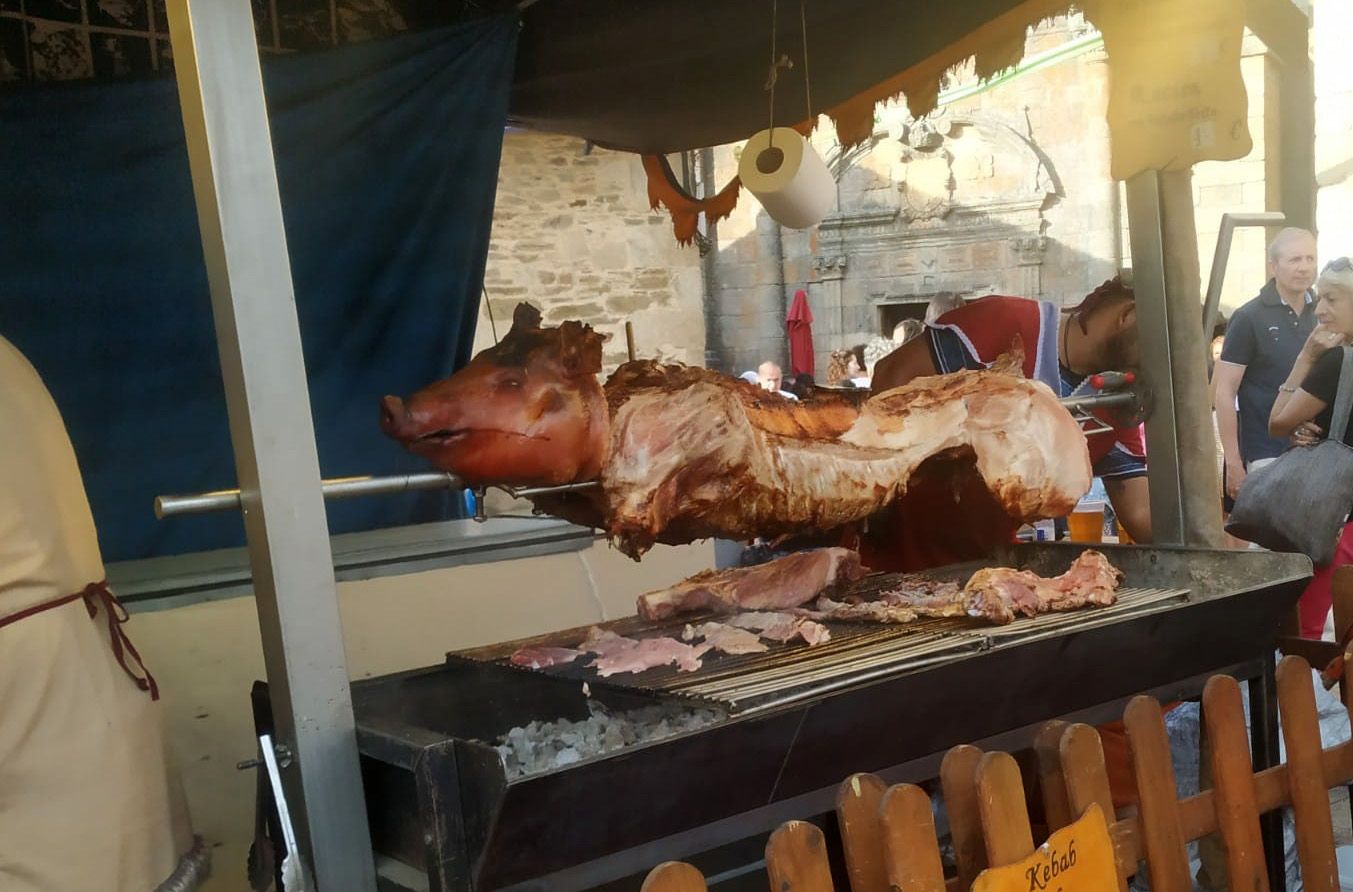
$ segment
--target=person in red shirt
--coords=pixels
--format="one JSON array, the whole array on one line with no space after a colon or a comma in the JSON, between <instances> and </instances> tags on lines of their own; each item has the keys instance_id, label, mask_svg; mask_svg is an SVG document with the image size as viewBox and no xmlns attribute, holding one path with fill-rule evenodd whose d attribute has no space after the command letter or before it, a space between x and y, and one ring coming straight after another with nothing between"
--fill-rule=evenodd
<instances>
[{"instance_id":1,"label":"person in red shirt","mask_svg":"<svg viewBox=\"0 0 1353 892\"><path fill-rule=\"evenodd\" d=\"M1022 349L1024 376L1044 382L1063 398L1083 391L1090 376L1098 372L1136 370L1140 361L1133 291L1116 278L1103 283L1076 306L1064 312L1052 303L1011 296L987 296L944 314L927 326L926 334L900 347L877 364L872 384L874 394L902 385L919 377L987 367L1002 356ZM956 462L953 475L934 474L923 477L881 518L871 519L869 531L860 537L860 550L864 564L876 570L913 571L987 557L998 543L1011 541L1017 524L992 497L971 462ZM1120 523L1136 543L1150 543L1151 533L1146 457L1141 427L1135 420L1100 416L1113 431L1086 437L1094 474L1102 478ZM1117 722L1099 728L1115 806L1123 806L1136 800L1123 725Z\"/></svg>"},{"instance_id":2,"label":"person in red shirt","mask_svg":"<svg viewBox=\"0 0 1353 892\"><path fill-rule=\"evenodd\" d=\"M1087 379L1096 372L1135 370L1140 361L1133 291L1116 278L1104 283L1067 312L1048 302L993 294L941 315L922 336L908 342L877 363L872 384L874 394L897 387L919 377L987 367L1002 356L1022 350L1024 375L1043 382L1064 398L1087 389ZM866 564L878 570L912 571L984 557L999 543L1010 541L1018 524L1000 508L970 463L956 463L954 475L926 475L885 516L871 520L869 532L862 537L861 550ZM1134 420L1103 415L1113 431L1086 437L1095 475L1102 478L1116 515L1135 543L1150 543L1151 534L1146 457L1140 425Z\"/></svg>"}]
</instances>

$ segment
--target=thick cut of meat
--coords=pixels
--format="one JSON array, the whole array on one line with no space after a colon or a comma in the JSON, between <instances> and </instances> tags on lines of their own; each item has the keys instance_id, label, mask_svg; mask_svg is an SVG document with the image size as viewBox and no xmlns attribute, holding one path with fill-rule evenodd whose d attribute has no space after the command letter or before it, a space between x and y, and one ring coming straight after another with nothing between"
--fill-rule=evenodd
<instances>
[{"instance_id":1,"label":"thick cut of meat","mask_svg":"<svg viewBox=\"0 0 1353 892\"><path fill-rule=\"evenodd\" d=\"M833 440L773 432L794 427L788 415L779 426L767 421L768 407L750 412L737 386L702 377L670 387L645 385L619 402L607 391L612 407L610 457L602 472L601 511L611 538L623 552L637 557L658 541L685 542L709 536L739 539L837 528L869 516L905 493L909 479L927 459L940 455L971 460L999 504L1016 520L1067 514L1090 485L1091 470L1083 432L1045 384L991 371L964 371L944 376L921 378L868 400L849 429Z\"/></svg>"},{"instance_id":2,"label":"thick cut of meat","mask_svg":"<svg viewBox=\"0 0 1353 892\"><path fill-rule=\"evenodd\" d=\"M528 646L515 651L510 658L511 664L533 669L538 669L570 663L583 655L584 651L561 647L543 646Z\"/></svg>"},{"instance_id":3,"label":"thick cut of meat","mask_svg":"<svg viewBox=\"0 0 1353 892\"><path fill-rule=\"evenodd\" d=\"M1018 615L1027 616L1048 612L1069 610L1088 605L1109 606L1116 602L1115 593L1123 574L1110 564L1102 553L1087 549L1073 563L1066 573L1048 580L1031 572L1004 568L987 568L975 572L964 589L968 598L967 614L999 624L1009 623Z\"/></svg>"},{"instance_id":4,"label":"thick cut of meat","mask_svg":"<svg viewBox=\"0 0 1353 892\"><path fill-rule=\"evenodd\" d=\"M651 668L675 664L680 672L698 671L701 665L700 657L711 648L707 645L689 645L669 637L642 639L631 639L594 626L580 648L598 655L593 667L601 678L617 674L641 672Z\"/></svg>"},{"instance_id":5,"label":"thick cut of meat","mask_svg":"<svg viewBox=\"0 0 1353 892\"><path fill-rule=\"evenodd\" d=\"M821 644L830 640L831 634L828 628L807 618L789 613L775 612L750 612L736 615L725 621L730 625L743 629L755 630L762 639L786 643L798 638L810 646Z\"/></svg>"},{"instance_id":6,"label":"thick cut of meat","mask_svg":"<svg viewBox=\"0 0 1353 892\"><path fill-rule=\"evenodd\" d=\"M733 655L764 652L768 650L767 646L752 632L722 623L714 622L705 622L698 626L686 625L682 638L687 641L692 641L696 638L702 638L705 644L722 653Z\"/></svg>"},{"instance_id":7,"label":"thick cut of meat","mask_svg":"<svg viewBox=\"0 0 1353 892\"><path fill-rule=\"evenodd\" d=\"M858 554L846 548L825 548L791 554L754 567L701 572L671 587L641 595L637 602L638 614L649 620L668 618L676 613L709 610L724 613L740 610L757 610L795 607L806 603L836 585L861 579L866 572L860 565Z\"/></svg>"}]
</instances>

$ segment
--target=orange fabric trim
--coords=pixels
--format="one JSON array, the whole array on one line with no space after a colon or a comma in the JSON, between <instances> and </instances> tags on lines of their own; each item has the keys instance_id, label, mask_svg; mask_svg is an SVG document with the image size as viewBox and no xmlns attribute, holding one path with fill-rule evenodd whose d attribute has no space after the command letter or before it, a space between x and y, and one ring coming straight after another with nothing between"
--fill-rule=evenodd
<instances>
[{"instance_id":1,"label":"orange fabric trim","mask_svg":"<svg viewBox=\"0 0 1353 892\"><path fill-rule=\"evenodd\" d=\"M977 73L984 78L1022 59L1026 27L1067 10L1072 4L1066 0L1029 0L1019 6L985 23L959 40L888 79L831 108L826 112L835 122L839 141L845 148L860 143L872 135L874 105L904 94L911 115L919 117L933 110L937 103L940 79L947 70L970 57L977 57ZM1011 47L1016 39L1019 44L1011 62Z\"/></svg>"},{"instance_id":2,"label":"orange fabric trim","mask_svg":"<svg viewBox=\"0 0 1353 892\"><path fill-rule=\"evenodd\" d=\"M688 245L693 241L700 212L705 214L707 223L713 223L728 216L736 206L741 188L740 178L736 176L722 189L712 197L700 199L688 194L677 181L671 166L664 155L642 154L641 158L647 178L650 208L666 207L672 219L675 237L681 245ZM806 138L810 135L813 121L802 121L790 127Z\"/></svg>"},{"instance_id":3,"label":"orange fabric trim","mask_svg":"<svg viewBox=\"0 0 1353 892\"><path fill-rule=\"evenodd\" d=\"M736 205L741 186L740 179L736 176L715 195L704 199L698 199L686 192L677 181L668 161L664 155L644 154L642 160L648 183L648 195L651 209L665 207L671 216L675 237L681 245L690 245L696 233L699 213L704 213L709 224L729 215Z\"/></svg>"}]
</instances>

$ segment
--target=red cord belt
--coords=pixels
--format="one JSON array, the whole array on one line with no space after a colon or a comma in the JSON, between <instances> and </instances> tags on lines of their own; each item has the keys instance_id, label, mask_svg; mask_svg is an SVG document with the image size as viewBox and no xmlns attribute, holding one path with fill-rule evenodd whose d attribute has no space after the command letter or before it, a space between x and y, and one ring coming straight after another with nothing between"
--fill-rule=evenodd
<instances>
[{"instance_id":1,"label":"red cord belt","mask_svg":"<svg viewBox=\"0 0 1353 892\"><path fill-rule=\"evenodd\" d=\"M113 653L119 664L140 690L149 692L152 700L159 700L159 693L157 683L122 627L129 617L126 610L110 589L106 579L89 584L81 591L24 609L14 614L0 618L0 628L45 611L66 605L77 600L83 600L90 618L96 618L101 603L107 616L107 623Z\"/></svg>"}]
</instances>

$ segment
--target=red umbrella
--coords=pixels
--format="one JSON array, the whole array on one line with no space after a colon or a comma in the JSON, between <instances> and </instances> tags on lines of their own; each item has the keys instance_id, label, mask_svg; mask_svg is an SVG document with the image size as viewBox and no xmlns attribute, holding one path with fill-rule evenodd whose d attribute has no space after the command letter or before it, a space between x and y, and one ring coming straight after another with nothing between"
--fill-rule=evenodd
<instances>
[{"instance_id":1,"label":"red umbrella","mask_svg":"<svg viewBox=\"0 0 1353 892\"><path fill-rule=\"evenodd\" d=\"M814 350L811 325L814 320L807 301L806 290L799 289L796 293L787 317L787 333L789 345L791 373L814 375Z\"/></svg>"}]
</instances>

